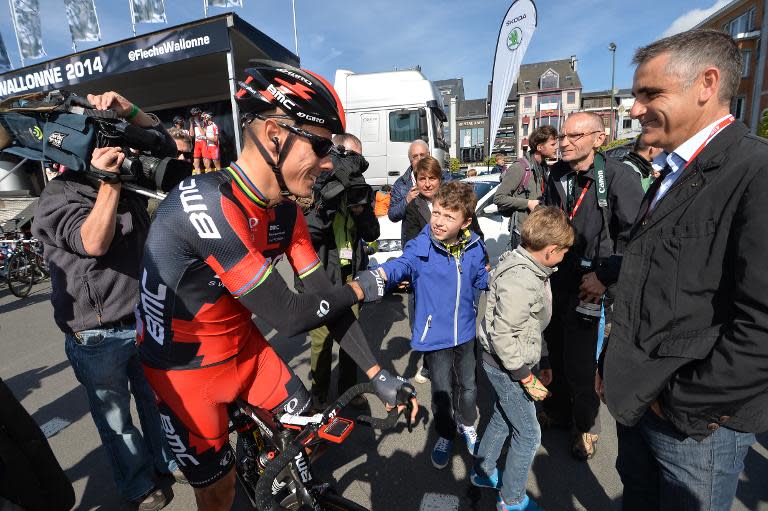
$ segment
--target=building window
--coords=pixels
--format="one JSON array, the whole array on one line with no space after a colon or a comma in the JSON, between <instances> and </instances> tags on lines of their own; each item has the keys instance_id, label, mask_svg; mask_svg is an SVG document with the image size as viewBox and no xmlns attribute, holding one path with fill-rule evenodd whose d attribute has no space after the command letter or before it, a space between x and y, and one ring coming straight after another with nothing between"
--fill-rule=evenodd
<instances>
[{"instance_id":1,"label":"building window","mask_svg":"<svg viewBox=\"0 0 768 511\"><path fill-rule=\"evenodd\" d=\"M608 116L602 116L602 117L604 128L609 128L610 126L610 117Z\"/></svg>"},{"instance_id":2,"label":"building window","mask_svg":"<svg viewBox=\"0 0 768 511\"><path fill-rule=\"evenodd\" d=\"M744 112L745 108L745 97L741 96L733 98L731 106L731 112L734 117L738 119L743 121Z\"/></svg>"},{"instance_id":3,"label":"building window","mask_svg":"<svg viewBox=\"0 0 768 511\"><path fill-rule=\"evenodd\" d=\"M561 98L561 94L549 94L545 95L538 95L539 106L539 110L557 110L560 108Z\"/></svg>"},{"instance_id":4,"label":"building window","mask_svg":"<svg viewBox=\"0 0 768 511\"><path fill-rule=\"evenodd\" d=\"M389 112L389 137L391 142L411 142L416 139L420 138L418 111L414 110L406 113Z\"/></svg>"},{"instance_id":5,"label":"building window","mask_svg":"<svg viewBox=\"0 0 768 511\"><path fill-rule=\"evenodd\" d=\"M532 106L532 96L525 96L524 99L524 108L531 108Z\"/></svg>"},{"instance_id":6,"label":"building window","mask_svg":"<svg viewBox=\"0 0 768 511\"><path fill-rule=\"evenodd\" d=\"M630 130L632 127L632 119L630 118L627 118L623 119L623 129L626 130Z\"/></svg>"},{"instance_id":7,"label":"building window","mask_svg":"<svg viewBox=\"0 0 768 511\"><path fill-rule=\"evenodd\" d=\"M539 121L539 127L547 125L553 127L557 131L559 131L559 127L560 117L556 116L548 116L542 117Z\"/></svg>"},{"instance_id":8,"label":"building window","mask_svg":"<svg viewBox=\"0 0 768 511\"><path fill-rule=\"evenodd\" d=\"M576 100L576 96L575 92L571 91L572 92L567 92L567 104L575 104Z\"/></svg>"},{"instance_id":9,"label":"building window","mask_svg":"<svg viewBox=\"0 0 768 511\"><path fill-rule=\"evenodd\" d=\"M504 111L502 117L507 118L514 118L515 116L515 112L513 111Z\"/></svg>"},{"instance_id":10,"label":"building window","mask_svg":"<svg viewBox=\"0 0 768 511\"><path fill-rule=\"evenodd\" d=\"M541 75L540 80L540 89L555 89L559 87L559 76L553 69L548 69L545 73Z\"/></svg>"},{"instance_id":11,"label":"building window","mask_svg":"<svg viewBox=\"0 0 768 511\"><path fill-rule=\"evenodd\" d=\"M730 21L724 25L724 31L728 33L733 37L737 37L738 35L747 33L753 30L754 22L755 8L753 7L746 12Z\"/></svg>"},{"instance_id":12,"label":"building window","mask_svg":"<svg viewBox=\"0 0 768 511\"><path fill-rule=\"evenodd\" d=\"M528 80L524 80L523 85L525 89L531 88L530 87L530 81Z\"/></svg>"},{"instance_id":13,"label":"building window","mask_svg":"<svg viewBox=\"0 0 768 511\"><path fill-rule=\"evenodd\" d=\"M460 130L459 139L459 144L461 148L480 146L484 145L484 127L478 127L476 128L466 128Z\"/></svg>"},{"instance_id":14,"label":"building window","mask_svg":"<svg viewBox=\"0 0 768 511\"><path fill-rule=\"evenodd\" d=\"M523 124L522 127L522 135L527 138L529 130L529 125L527 124Z\"/></svg>"},{"instance_id":15,"label":"building window","mask_svg":"<svg viewBox=\"0 0 768 511\"><path fill-rule=\"evenodd\" d=\"M750 72L750 68L751 50L742 50L742 72L741 74L742 78L747 78Z\"/></svg>"}]
</instances>

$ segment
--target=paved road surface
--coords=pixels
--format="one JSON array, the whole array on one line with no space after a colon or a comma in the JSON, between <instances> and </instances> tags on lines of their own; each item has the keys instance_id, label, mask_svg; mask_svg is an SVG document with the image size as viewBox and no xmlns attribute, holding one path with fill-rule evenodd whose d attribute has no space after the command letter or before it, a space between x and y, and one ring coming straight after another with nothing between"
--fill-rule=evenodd
<instances>
[{"instance_id":1,"label":"paved road surface","mask_svg":"<svg viewBox=\"0 0 768 511\"><path fill-rule=\"evenodd\" d=\"M36 286L28 299L20 300L10 295L4 285L0 286L0 374L36 421L52 434L49 440L58 459L75 486L78 509L108 511L131 508L116 497L108 463L89 413L85 393L75 379L64 353L63 337L53 323L50 302L50 286L47 282ZM431 465L428 455L436 437L431 429L418 428L411 434L404 432L381 435L358 427L342 447L329 451L317 464L319 474L335 483L339 492L374 511L479 510L494 510L494 496L490 490L476 490L468 484L467 475L470 459L462 445L457 445L449 468L437 472ZM548 511L594 510L599 511L619 509L621 484L613 467L616 455L615 427L606 410L601 411L603 431L597 456L587 464L576 462L568 455L568 436L564 431L545 432L528 484L528 491ZM382 304L363 309L362 321L375 350L379 351L384 365L408 376L414 375L417 359L409 350L405 302L400 294L388 297ZM768 510L768 437L763 436L750 452L733 510ZM276 348L305 381L309 368L309 344L304 338L283 339L271 332ZM172 511L195 510L193 494L189 486L172 485L174 499L165 509ZM480 376L481 424L488 420L488 385ZM422 403L429 406L429 384L417 385ZM242 496L238 495L234 510L249 509ZM426 506L440 499L446 503L441 506Z\"/></svg>"}]
</instances>

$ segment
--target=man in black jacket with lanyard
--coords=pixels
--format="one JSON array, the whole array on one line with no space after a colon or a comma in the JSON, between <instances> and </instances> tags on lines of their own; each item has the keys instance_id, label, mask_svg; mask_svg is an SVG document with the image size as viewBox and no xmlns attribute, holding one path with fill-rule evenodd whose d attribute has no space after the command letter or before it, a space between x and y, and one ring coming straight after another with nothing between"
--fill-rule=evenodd
<instances>
[{"instance_id":1,"label":"man in black jacket with lanyard","mask_svg":"<svg viewBox=\"0 0 768 511\"><path fill-rule=\"evenodd\" d=\"M559 137L562 159L550 169L543 204L560 207L572 220L576 235L574 244L552 278L553 316L544 336L549 349L553 380L550 386L552 396L544 401L540 420L545 427L550 423L573 426L572 454L579 459L586 460L594 455L600 429L598 420L599 400L594 388L594 377L601 301L605 289L617 279L608 260L620 251L622 242L627 239L643 195L639 175L621 163L597 152L605 138L602 120L595 113L580 112L569 116ZM583 282L592 287L588 293L579 291Z\"/></svg>"},{"instance_id":2,"label":"man in black jacket with lanyard","mask_svg":"<svg viewBox=\"0 0 768 511\"><path fill-rule=\"evenodd\" d=\"M623 510L668 510L689 509L723 511L731 508L744 458L757 433L768 430L768 274L766 270L768 207L768 143L748 133L748 128L729 114L729 105L740 84L742 58L736 42L725 33L700 28L663 39L636 51L633 93L637 98L630 114L641 121L643 142L666 150L666 166L645 197L625 251L615 295L613 330L603 358L604 387L596 383L616 421L619 444L617 466L624 485Z\"/></svg>"}]
</instances>

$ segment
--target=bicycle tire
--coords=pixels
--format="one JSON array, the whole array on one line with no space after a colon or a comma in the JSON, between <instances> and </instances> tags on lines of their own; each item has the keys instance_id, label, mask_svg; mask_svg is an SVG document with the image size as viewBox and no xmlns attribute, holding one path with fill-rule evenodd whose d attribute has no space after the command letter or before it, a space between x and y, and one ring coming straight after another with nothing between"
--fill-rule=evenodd
<instances>
[{"instance_id":1,"label":"bicycle tire","mask_svg":"<svg viewBox=\"0 0 768 511\"><path fill-rule=\"evenodd\" d=\"M7 268L7 274L6 278L9 289L13 295L19 298L24 298L28 295L32 287L34 275L32 268L33 263L25 253L19 252L11 256L8 261Z\"/></svg>"},{"instance_id":2,"label":"bicycle tire","mask_svg":"<svg viewBox=\"0 0 768 511\"><path fill-rule=\"evenodd\" d=\"M35 269L34 272L34 282L36 283L44 280L50 276L46 262L41 254L35 253L34 256Z\"/></svg>"}]
</instances>

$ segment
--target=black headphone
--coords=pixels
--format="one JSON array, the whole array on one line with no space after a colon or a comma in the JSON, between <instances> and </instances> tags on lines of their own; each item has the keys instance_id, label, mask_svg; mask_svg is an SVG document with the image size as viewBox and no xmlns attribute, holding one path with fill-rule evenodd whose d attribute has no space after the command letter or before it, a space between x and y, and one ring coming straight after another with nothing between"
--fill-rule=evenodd
<instances>
[{"instance_id":1,"label":"black headphone","mask_svg":"<svg viewBox=\"0 0 768 511\"><path fill-rule=\"evenodd\" d=\"M272 139L273 142L278 153L280 152L280 141L278 137L276 136L275 135Z\"/></svg>"}]
</instances>

